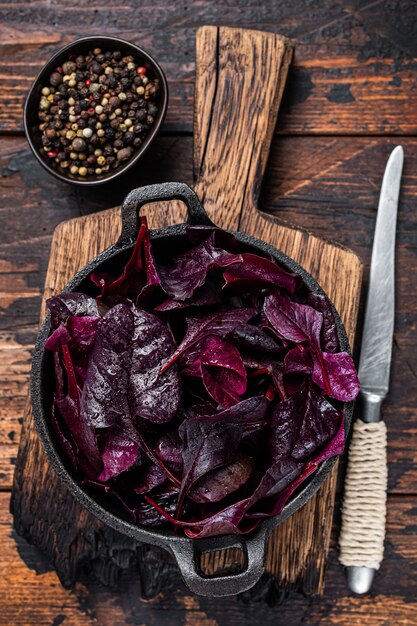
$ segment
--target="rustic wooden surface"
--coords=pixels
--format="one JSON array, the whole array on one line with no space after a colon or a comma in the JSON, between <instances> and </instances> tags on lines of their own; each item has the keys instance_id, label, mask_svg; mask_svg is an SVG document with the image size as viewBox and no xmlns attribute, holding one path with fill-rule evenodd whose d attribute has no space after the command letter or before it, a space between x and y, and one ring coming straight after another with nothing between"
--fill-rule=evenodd
<instances>
[{"instance_id":1,"label":"rustic wooden surface","mask_svg":"<svg viewBox=\"0 0 417 626\"><path fill-rule=\"evenodd\" d=\"M213 221L221 226L243 231L261 237L297 260L316 277L337 307L353 344L359 300L362 268L360 260L354 253L298 230L284 226L258 212L256 206L292 52L289 41L272 33L208 26L197 32L197 49L194 133L194 157L195 189ZM86 514L66 491L46 460L29 410L25 416L16 470L12 504L16 529L44 552L65 584L74 583L81 565L93 563L92 570L104 580L116 575L121 566L114 554L121 543L125 554L124 562L137 562L138 544L124 539ZM323 594L324 572L332 522L336 480L335 471L314 499L272 534L267 550L266 571L274 576L278 587L296 586L307 593ZM45 293L46 298L59 291L76 271L105 248L117 240L121 227L118 211L112 210L65 222L56 229L52 243ZM184 208L181 203L157 203L147 210L150 227L160 227L185 221ZM235 551L221 551L204 556L203 570L208 574L234 565L241 555ZM100 570L94 565L101 562Z\"/></svg>"},{"instance_id":2,"label":"rustic wooden surface","mask_svg":"<svg viewBox=\"0 0 417 626\"><path fill-rule=\"evenodd\" d=\"M0 491L0 625L27 625L140 624L207 626L273 624L299 626L417 624L417 499L416 392L417 318L416 308L417 234L416 198L417 140L416 39L414 29L417 6L412 0L375 2L357 0L245 3L203 0L196 2L153 3L148 6L107 2L105 6L57 2L3 3L0 29L1 98L0 174L0 346ZM30 364L53 228L61 221L120 203L127 190L136 185L175 179L192 183L192 108L195 28L203 23L224 23L279 32L294 38L297 48L278 129L281 136L273 140L260 207L354 249L368 268L381 175L389 152L398 142L404 146L406 156L397 237L397 306L391 390L383 411L389 428L389 499L386 557L369 598L354 597L347 592L335 545L339 523L336 519L326 578L326 596L319 601L292 594L282 606L269 607L280 599L271 588L263 589L262 602L246 604L239 598L213 602L192 598L177 583L163 596L150 601L138 600L139 577L129 573L115 589L105 590L89 579L70 592L63 589L38 552L14 534L8 509L9 495L27 392ZM164 132L138 170L116 187L92 193L64 186L47 176L34 161L21 134L21 110L23 98L36 71L61 42L93 32L121 35L149 48L163 64L171 84L171 104Z\"/></svg>"}]
</instances>

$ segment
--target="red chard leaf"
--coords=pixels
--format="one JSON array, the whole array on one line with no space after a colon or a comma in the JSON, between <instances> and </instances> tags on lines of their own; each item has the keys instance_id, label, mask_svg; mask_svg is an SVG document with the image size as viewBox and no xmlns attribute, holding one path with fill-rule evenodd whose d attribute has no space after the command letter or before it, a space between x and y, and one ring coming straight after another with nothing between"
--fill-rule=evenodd
<instances>
[{"instance_id":1,"label":"red chard leaf","mask_svg":"<svg viewBox=\"0 0 417 626\"><path fill-rule=\"evenodd\" d=\"M197 481L190 492L189 497L194 501L200 503L218 502L237 490L245 484L250 478L252 471L252 465L250 461L247 457L243 457L234 462L210 472Z\"/></svg>"},{"instance_id":2,"label":"red chard leaf","mask_svg":"<svg viewBox=\"0 0 417 626\"><path fill-rule=\"evenodd\" d=\"M245 323L256 314L255 308L245 308L239 309L222 307L214 313L204 314L199 314L192 317L186 317L187 327L187 331L183 340L169 360L162 368L162 372L166 371L184 352L192 347L208 335L217 335L224 336L234 328L238 323Z\"/></svg>"},{"instance_id":3,"label":"red chard leaf","mask_svg":"<svg viewBox=\"0 0 417 626\"><path fill-rule=\"evenodd\" d=\"M122 417L129 412L127 394L131 357L131 346L134 327L133 313L127 305L119 304L108 311L98 324L95 345L91 355L81 399L81 410L84 420L94 428L111 428L120 426Z\"/></svg>"},{"instance_id":4,"label":"red chard leaf","mask_svg":"<svg viewBox=\"0 0 417 626\"><path fill-rule=\"evenodd\" d=\"M176 366L165 373L161 373L161 368L165 361L171 356L175 349L175 345L171 333L163 322L153 315L142 310L135 308L133 312L134 324L134 332L131 338L132 353L129 374L129 406L133 419L137 416L159 424L169 422L174 416L177 411L181 395L181 383Z\"/></svg>"},{"instance_id":5,"label":"red chard leaf","mask_svg":"<svg viewBox=\"0 0 417 626\"><path fill-rule=\"evenodd\" d=\"M289 273L277 265L275 261L269 260L258 255L249 253L241 254L243 262L231 265L224 271L224 277L226 281L225 289L231 293L254 292L252 291L270 287L280 287L292 294L294 293L298 284L298 276Z\"/></svg>"},{"instance_id":6,"label":"red chard leaf","mask_svg":"<svg viewBox=\"0 0 417 626\"><path fill-rule=\"evenodd\" d=\"M331 306L328 300L325 296L312 293L310 293L307 298L307 304L316 310L322 313L323 317L323 323L321 331L321 346L323 351L335 353L339 347L339 343L335 321Z\"/></svg>"},{"instance_id":7,"label":"red chard leaf","mask_svg":"<svg viewBox=\"0 0 417 626\"><path fill-rule=\"evenodd\" d=\"M101 456L103 464L103 469L97 480L102 482L106 482L112 478L121 474L129 469L137 462L140 448L137 443L128 438L120 431L106 431L100 439Z\"/></svg>"},{"instance_id":8,"label":"red chard leaf","mask_svg":"<svg viewBox=\"0 0 417 626\"><path fill-rule=\"evenodd\" d=\"M215 247L214 242L214 234L211 234L208 238L196 246L172 259L170 266L160 266L159 273L162 287L167 295L176 300L183 301L190 299L196 290L203 285L206 279L208 271L216 268L228 266L232 263L241 262L241 255L232 254L220 248Z\"/></svg>"},{"instance_id":9,"label":"red chard leaf","mask_svg":"<svg viewBox=\"0 0 417 626\"><path fill-rule=\"evenodd\" d=\"M345 402L353 401L358 395L360 390L359 382L355 367L352 358L346 352L334 353L327 353L323 352L320 361L313 353L314 367L312 379L316 384L327 392L330 397ZM325 371L326 378L322 375Z\"/></svg>"}]
</instances>

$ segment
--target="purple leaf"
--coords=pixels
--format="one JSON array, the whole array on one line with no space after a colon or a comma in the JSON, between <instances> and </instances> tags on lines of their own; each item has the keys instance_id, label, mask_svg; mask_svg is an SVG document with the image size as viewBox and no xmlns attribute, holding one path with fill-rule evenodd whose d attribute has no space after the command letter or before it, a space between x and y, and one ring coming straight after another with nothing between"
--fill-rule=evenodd
<instances>
[{"instance_id":1,"label":"purple leaf","mask_svg":"<svg viewBox=\"0 0 417 626\"><path fill-rule=\"evenodd\" d=\"M232 371L224 370L220 370L217 372L214 370L211 371L200 363L201 375L202 381L209 396L215 400L217 404L224 408L228 408L238 403L242 399L234 390L237 384L240 384L240 379Z\"/></svg>"},{"instance_id":2,"label":"purple leaf","mask_svg":"<svg viewBox=\"0 0 417 626\"><path fill-rule=\"evenodd\" d=\"M333 312L330 304L328 300L325 296L312 293L309 293L306 301L309 306L322 313L323 317L323 323L321 331L321 346L323 351L335 353L339 347L338 335Z\"/></svg>"},{"instance_id":3,"label":"purple leaf","mask_svg":"<svg viewBox=\"0 0 417 626\"><path fill-rule=\"evenodd\" d=\"M231 293L254 292L252 291L270 287L280 287L293 294L300 283L299 277L289 273L277 265L275 261L269 260L256 254L246 253L241 255L244 263L232 264L224 272L224 277L226 281L225 289Z\"/></svg>"},{"instance_id":4,"label":"purple leaf","mask_svg":"<svg viewBox=\"0 0 417 626\"><path fill-rule=\"evenodd\" d=\"M271 369L271 374L274 386L280 397L283 401L287 399L287 394L284 382L284 369L283 365L278 363L274 365Z\"/></svg>"},{"instance_id":5,"label":"purple leaf","mask_svg":"<svg viewBox=\"0 0 417 626\"><path fill-rule=\"evenodd\" d=\"M284 375L293 374L311 374L313 370L313 363L309 349L300 345L286 353L284 361Z\"/></svg>"},{"instance_id":6,"label":"purple leaf","mask_svg":"<svg viewBox=\"0 0 417 626\"><path fill-rule=\"evenodd\" d=\"M131 296L135 298L139 293L146 283L146 273L144 265L143 250L144 240L148 232L146 218L140 217L141 223L135 245L131 256L124 268L122 273L118 278L105 273L101 273L93 272L90 277L91 279L101 290L99 298L104 300L109 296L115 295L122 296Z\"/></svg>"},{"instance_id":7,"label":"purple leaf","mask_svg":"<svg viewBox=\"0 0 417 626\"><path fill-rule=\"evenodd\" d=\"M103 464L103 469L97 480L102 482L106 482L112 478L131 468L137 461L139 454L139 445L127 437L121 432L107 431L102 436L100 442L101 456Z\"/></svg>"},{"instance_id":8,"label":"purple leaf","mask_svg":"<svg viewBox=\"0 0 417 626\"><path fill-rule=\"evenodd\" d=\"M174 516L177 500L178 492L176 491L167 490L166 492L159 494L153 494L152 499L153 504L151 504L145 500L138 503L133 511L136 523L144 526L151 527L171 526L168 522L166 516L161 514L157 509L157 507L163 510L168 515Z\"/></svg>"},{"instance_id":9,"label":"purple leaf","mask_svg":"<svg viewBox=\"0 0 417 626\"><path fill-rule=\"evenodd\" d=\"M146 230L143 241L143 256L144 260L143 263L146 274L146 283L142 288L137 298L136 303L145 309L147 304L152 302L152 298L153 296L160 286L160 279L153 254L149 230ZM146 218L141 218L145 220L144 222L147 226Z\"/></svg>"},{"instance_id":10,"label":"purple leaf","mask_svg":"<svg viewBox=\"0 0 417 626\"><path fill-rule=\"evenodd\" d=\"M242 457L232 463L208 473L196 482L188 495L194 501L200 503L218 502L237 490L245 484L250 478L252 471L252 465L250 461L247 457Z\"/></svg>"},{"instance_id":11,"label":"purple leaf","mask_svg":"<svg viewBox=\"0 0 417 626\"><path fill-rule=\"evenodd\" d=\"M184 352L192 347L208 335L217 335L224 336L233 329L236 325L245 323L256 314L256 309L252 308L244 308L240 309L221 307L216 312L207 314L199 314L192 317L186 317L187 327L187 331L182 342L172 356L162 368L162 373L168 369Z\"/></svg>"},{"instance_id":12,"label":"purple leaf","mask_svg":"<svg viewBox=\"0 0 417 626\"><path fill-rule=\"evenodd\" d=\"M198 521L182 521L177 519L154 499L146 495L145 499L150 504L165 518L174 526L184 528L187 535L193 538L200 538L223 534L243 534L238 526L242 520L250 502L249 498L242 500L227 507L218 512L211 515ZM259 522L251 522L251 526L244 531L249 532L254 529Z\"/></svg>"},{"instance_id":13,"label":"purple leaf","mask_svg":"<svg viewBox=\"0 0 417 626\"><path fill-rule=\"evenodd\" d=\"M55 374L56 380L55 403L76 445L85 458L93 473L97 474L101 471L102 463L94 431L89 423L85 421L84 417L81 412L79 390L76 379L70 354L67 346L63 346L62 350L63 362L66 375L66 386L64 382L63 371L57 354L55 352Z\"/></svg>"},{"instance_id":14,"label":"purple leaf","mask_svg":"<svg viewBox=\"0 0 417 626\"><path fill-rule=\"evenodd\" d=\"M323 319L322 314L311 307L291 301L288 297L275 293L265 298L264 309L267 318L278 335L288 340L298 343L307 342L316 348L320 348L320 335Z\"/></svg>"},{"instance_id":15,"label":"purple leaf","mask_svg":"<svg viewBox=\"0 0 417 626\"><path fill-rule=\"evenodd\" d=\"M271 458L275 460L290 456L297 460L307 459L319 448L333 437L338 429L341 417L339 413L318 391L312 384L302 386L298 393L275 405L270 418L270 433L268 439Z\"/></svg>"},{"instance_id":16,"label":"purple leaf","mask_svg":"<svg viewBox=\"0 0 417 626\"><path fill-rule=\"evenodd\" d=\"M251 352L260 352L268 354L275 354L283 349L281 345L261 328L248 324L242 324L244 325L238 326L227 335L227 340L232 343L240 349Z\"/></svg>"},{"instance_id":17,"label":"purple leaf","mask_svg":"<svg viewBox=\"0 0 417 626\"><path fill-rule=\"evenodd\" d=\"M167 482L167 476L165 472L159 466L152 463L148 463L147 465L143 467L139 479L136 483L134 489L135 493L140 494L144 494L149 492L157 487L159 487Z\"/></svg>"},{"instance_id":18,"label":"purple leaf","mask_svg":"<svg viewBox=\"0 0 417 626\"><path fill-rule=\"evenodd\" d=\"M134 318L131 310L126 304L119 304L108 311L98 324L95 345L91 355L81 399L81 412L84 420L94 428L107 428L120 426L123 416L129 413L127 392L131 362L131 350L134 327Z\"/></svg>"},{"instance_id":19,"label":"purple leaf","mask_svg":"<svg viewBox=\"0 0 417 626\"><path fill-rule=\"evenodd\" d=\"M238 350L232 345L217 336L208 335L203 341L200 349L192 352L193 359L192 363L185 367L181 374L185 376L194 376L201 377L205 387L210 396L222 407L227 408L240 401L240 396L246 392L246 370Z\"/></svg>"},{"instance_id":20,"label":"purple leaf","mask_svg":"<svg viewBox=\"0 0 417 626\"><path fill-rule=\"evenodd\" d=\"M174 257L168 266L159 266L159 274L163 290L173 299L183 301L191 298L196 289L204 284L208 271L217 268L224 267L232 263L241 262L242 259L241 255L232 254L223 249L215 247L214 242L214 232L205 240L196 246Z\"/></svg>"},{"instance_id":21,"label":"purple leaf","mask_svg":"<svg viewBox=\"0 0 417 626\"><path fill-rule=\"evenodd\" d=\"M223 423L211 423L200 420L188 419L183 422L178 430L184 446L182 455L184 466L181 486L178 498L177 512L176 517L180 515L184 498L189 492L194 483L209 472L232 461L242 436L242 430L237 424Z\"/></svg>"},{"instance_id":22,"label":"purple leaf","mask_svg":"<svg viewBox=\"0 0 417 626\"><path fill-rule=\"evenodd\" d=\"M50 313L51 325L53 329L57 329L61 324L65 324L70 316L99 316L96 300L82 293L74 292L65 292L59 295L50 298L46 301L46 305Z\"/></svg>"},{"instance_id":23,"label":"purple leaf","mask_svg":"<svg viewBox=\"0 0 417 626\"><path fill-rule=\"evenodd\" d=\"M329 396L338 400L345 402L353 401L357 396L360 390L360 385L354 364L352 358L346 352L334 353L328 353L322 352L320 361L313 353L314 369L312 379L316 384L327 392ZM327 382L325 382L323 375L325 369Z\"/></svg>"},{"instance_id":24,"label":"purple leaf","mask_svg":"<svg viewBox=\"0 0 417 626\"><path fill-rule=\"evenodd\" d=\"M230 251L230 250L235 251L238 247L238 243L234 234L214 226L186 226L186 234L189 241L194 245L198 245L212 237L215 245L223 249Z\"/></svg>"},{"instance_id":25,"label":"purple leaf","mask_svg":"<svg viewBox=\"0 0 417 626\"><path fill-rule=\"evenodd\" d=\"M322 461L342 452L344 441L344 415L327 398L350 402L360 388L351 358L338 350L338 336L332 307L326 297L309 293L304 304L292 297L301 284L301 277L286 272L276 261L247 252L231 233L212 227L187 227L187 242L168 266L167 248L153 243L143 217L132 255L119 275L109 263L110 274L92 275L102 294L96 301L83 294L69 293L49 300L52 331L46 346L53 351L56 365L56 388L51 426L62 449L81 481L124 509L135 524L182 529L192 539L227 533L243 534L252 531L262 519L278 514L295 491Z\"/></svg>"},{"instance_id":26,"label":"purple leaf","mask_svg":"<svg viewBox=\"0 0 417 626\"><path fill-rule=\"evenodd\" d=\"M54 352L58 352L63 346L69 344L71 340L71 336L67 328L64 324L62 324L56 328L46 341L45 345L46 349Z\"/></svg>"},{"instance_id":27,"label":"purple leaf","mask_svg":"<svg viewBox=\"0 0 417 626\"><path fill-rule=\"evenodd\" d=\"M143 451L148 457L153 464L158 466L171 482L171 483L177 487L180 487L181 482L176 476L154 452L149 446L141 432L137 430L135 430L130 420L125 420L125 427L127 432L132 439L138 443Z\"/></svg>"},{"instance_id":28,"label":"purple leaf","mask_svg":"<svg viewBox=\"0 0 417 626\"><path fill-rule=\"evenodd\" d=\"M51 421L52 427L59 444L64 451L68 459L73 470L76 470L78 467L78 462L76 446L67 435L64 431L63 425L60 422L60 417L58 414L57 416L58 410L55 402L51 414Z\"/></svg>"},{"instance_id":29,"label":"purple leaf","mask_svg":"<svg viewBox=\"0 0 417 626\"><path fill-rule=\"evenodd\" d=\"M159 312L163 312L194 307L203 307L222 303L222 290L223 280L218 280L213 272L210 278L210 280L196 290L191 298L183 301L178 301L174 299L170 299L166 300L161 304L155 307L154 311Z\"/></svg>"},{"instance_id":30,"label":"purple leaf","mask_svg":"<svg viewBox=\"0 0 417 626\"><path fill-rule=\"evenodd\" d=\"M206 412L200 415L195 414L192 419L214 424L215 423L233 423L239 425L239 427L245 429L252 426L257 423L263 423L266 417L267 412L270 407L270 402L263 396L257 396L242 400L241 402L225 410L209 415Z\"/></svg>"},{"instance_id":31,"label":"purple leaf","mask_svg":"<svg viewBox=\"0 0 417 626\"><path fill-rule=\"evenodd\" d=\"M171 368L166 372L162 373L161 368L165 361L171 356L175 349L175 345L171 333L163 322L153 315L142 310L134 308L133 312L134 320L134 333L131 339L132 345L132 351L129 375L129 405L133 419L137 416L159 424L169 422L174 416L178 408L181 394L181 382L176 368Z\"/></svg>"},{"instance_id":32,"label":"purple leaf","mask_svg":"<svg viewBox=\"0 0 417 626\"><path fill-rule=\"evenodd\" d=\"M157 442L155 449L155 453L162 461L177 464L183 464L182 454L183 444L177 430L172 430L163 435Z\"/></svg>"}]
</instances>

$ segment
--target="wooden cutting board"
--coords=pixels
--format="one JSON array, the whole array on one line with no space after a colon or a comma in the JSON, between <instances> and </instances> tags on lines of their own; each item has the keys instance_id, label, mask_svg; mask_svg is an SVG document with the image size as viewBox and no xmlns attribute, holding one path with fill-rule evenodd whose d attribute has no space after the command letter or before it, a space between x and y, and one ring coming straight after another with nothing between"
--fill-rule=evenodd
<instances>
[{"instance_id":1,"label":"wooden cutting board","mask_svg":"<svg viewBox=\"0 0 417 626\"><path fill-rule=\"evenodd\" d=\"M336 244L325 241L259 212L256 205L292 53L292 46L286 38L271 33L213 26L200 28L197 35L194 147L195 189L212 220L222 227L246 232L270 243L298 261L316 278L338 309L353 344L362 272L361 262L353 252ZM28 402L17 463L12 501L16 529L44 552L66 585L72 584L82 572L98 577L104 582L113 582L121 569L132 566L143 568L151 558L153 566L146 575L154 578L152 590L158 592L158 577L169 557L156 549L142 546L107 527L78 505L64 487L47 461L37 435ZM324 569L329 543L335 493L336 469L312 500L273 532L268 544L266 570L283 588L296 587L307 593L320 594L324 588ZM120 209L114 209L61 223L54 233L45 288L45 298L59 292L72 275L98 253L116 241L120 233ZM184 222L185 208L178 202L151 204L144 210L152 228ZM238 563L241 555L236 549L204 555L203 568L208 574Z\"/></svg>"}]
</instances>

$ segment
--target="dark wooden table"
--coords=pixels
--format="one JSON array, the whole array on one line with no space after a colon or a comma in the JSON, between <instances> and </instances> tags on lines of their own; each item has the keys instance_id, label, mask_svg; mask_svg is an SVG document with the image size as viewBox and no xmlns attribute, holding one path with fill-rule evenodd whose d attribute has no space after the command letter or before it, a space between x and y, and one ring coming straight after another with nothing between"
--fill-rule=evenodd
<instances>
[{"instance_id":1,"label":"dark wooden table","mask_svg":"<svg viewBox=\"0 0 417 626\"><path fill-rule=\"evenodd\" d=\"M0 616L0 626L163 625L207 626L272 624L322 626L334 624L363 625L417 624L417 277L417 32L417 4L412 0L323 0L319 2L308 0L250 2L246 0L124 2L10 2L0 4L0 166L1 170L0 205ZM275 31L294 38L296 51L268 169L261 207L327 238L335 239L357 251L368 269L380 183L386 158L395 144L403 144L406 158L399 213L397 247L397 304L391 391L383 411L389 430L389 487L386 556L370 596L362 598L348 594L336 550L339 516L337 509L324 598L314 599L295 594L283 600L271 587L249 603L240 597L212 601L189 595L176 577L164 593L150 600L140 599L140 581L132 573L113 583L115 588L104 588L90 580L65 591L40 554L14 533L9 508L10 490L29 378L31 353L36 335L41 295L53 229L60 221L116 205L133 185L170 180L192 181L192 118L195 30L201 24L224 24ZM148 48L164 66L170 86L171 100L166 122L154 147L132 175L110 190L82 191L60 184L48 176L33 159L22 133L22 103L33 78L54 50L76 37L88 34L116 34Z\"/></svg>"}]
</instances>

